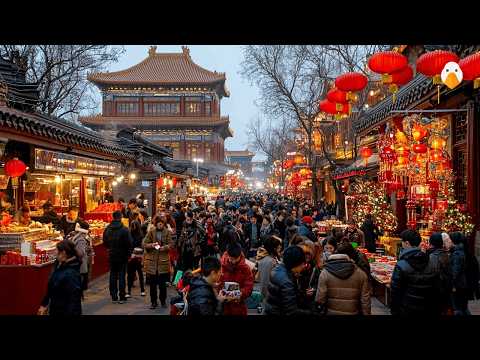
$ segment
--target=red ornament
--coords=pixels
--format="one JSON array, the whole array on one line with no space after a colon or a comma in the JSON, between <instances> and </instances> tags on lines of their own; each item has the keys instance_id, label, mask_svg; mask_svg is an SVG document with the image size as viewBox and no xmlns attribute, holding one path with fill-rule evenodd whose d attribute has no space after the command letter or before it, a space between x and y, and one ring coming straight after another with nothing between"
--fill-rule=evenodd
<instances>
[{"instance_id":1,"label":"red ornament","mask_svg":"<svg viewBox=\"0 0 480 360\"><path fill-rule=\"evenodd\" d=\"M435 162L441 162L445 160L445 158L444 158L441 150L431 150L430 153L430 161Z\"/></svg>"},{"instance_id":2,"label":"red ornament","mask_svg":"<svg viewBox=\"0 0 480 360\"><path fill-rule=\"evenodd\" d=\"M391 79L390 83L397 85L403 85L407 83L412 80L413 76L413 69L409 66L408 66L403 69L397 72L395 72L389 75Z\"/></svg>"},{"instance_id":3,"label":"red ornament","mask_svg":"<svg viewBox=\"0 0 480 360\"><path fill-rule=\"evenodd\" d=\"M426 53L419 57L416 63L416 70L421 73L429 77L439 76L445 66L449 62L459 62L459 57L454 53L449 51L441 50L436 50L431 52Z\"/></svg>"},{"instance_id":4,"label":"red ornament","mask_svg":"<svg viewBox=\"0 0 480 360\"><path fill-rule=\"evenodd\" d=\"M328 100L322 100L319 105L320 110L323 112L336 115L337 114L349 114L350 110L350 104L346 103L335 103Z\"/></svg>"},{"instance_id":5,"label":"red ornament","mask_svg":"<svg viewBox=\"0 0 480 360\"><path fill-rule=\"evenodd\" d=\"M297 165L299 165L303 164L303 156L299 155L296 155L294 159L294 163Z\"/></svg>"},{"instance_id":6,"label":"red ornament","mask_svg":"<svg viewBox=\"0 0 480 360\"><path fill-rule=\"evenodd\" d=\"M414 144L412 147L413 152L417 153L418 154L422 154L426 153L428 149L426 145L422 143L418 144Z\"/></svg>"},{"instance_id":7,"label":"red ornament","mask_svg":"<svg viewBox=\"0 0 480 360\"><path fill-rule=\"evenodd\" d=\"M459 65L463 73L463 80L474 80L474 88L480 87L480 52L470 55L459 61Z\"/></svg>"},{"instance_id":8,"label":"red ornament","mask_svg":"<svg viewBox=\"0 0 480 360\"><path fill-rule=\"evenodd\" d=\"M371 156L373 152L371 148L367 146L360 148L360 154L362 158L366 160Z\"/></svg>"},{"instance_id":9,"label":"red ornament","mask_svg":"<svg viewBox=\"0 0 480 360\"><path fill-rule=\"evenodd\" d=\"M364 75L360 73L356 72L350 72L344 74L337 77L335 81L335 86L340 90L348 92L355 92L364 89L368 82L368 78Z\"/></svg>"},{"instance_id":10,"label":"red ornament","mask_svg":"<svg viewBox=\"0 0 480 360\"><path fill-rule=\"evenodd\" d=\"M386 51L377 53L370 57L368 61L368 66L373 72L381 74L390 74L401 70L408 65L408 59L403 55L395 51Z\"/></svg>"},{"instance_id":11,"label":"red ornament","mask_svg":"<svg viewBox=\"0 0 480 360\"><path fill-rule=\"evenodd\" d=\"M347 92L336 89L332 89L328 91L327 96L328 101L332 102L333 103L344 103L348 102L347 96Z\"/></svg>"},{"instance_id":12,"label":"red ornament","mask_svg":"<svg viewBox=\"0 0 480 360\"><path fill-rule=\"evenodd\" d=\"M17 158L14 158L10 160L5 164L5 173L9 176L14 178L22 176L25 172L26 170L26 166L23 161L22 161Z\"/></svg>"}]
</instances>

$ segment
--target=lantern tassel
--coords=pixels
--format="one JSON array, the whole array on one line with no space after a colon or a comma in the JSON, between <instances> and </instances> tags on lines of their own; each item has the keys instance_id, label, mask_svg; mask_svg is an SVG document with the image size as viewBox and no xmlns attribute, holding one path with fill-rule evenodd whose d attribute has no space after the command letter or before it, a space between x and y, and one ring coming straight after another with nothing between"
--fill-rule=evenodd
<instances>
[{"instance_id":1,"label":"lantern tassel","mask_svg":"<svg viewBox=\"0 0 480 360\"><path fill-rule=\"evenodd\" d=\"M437 104L440 104L440 87L441 86L437 85Z\"/></svg>"}]
</instances>

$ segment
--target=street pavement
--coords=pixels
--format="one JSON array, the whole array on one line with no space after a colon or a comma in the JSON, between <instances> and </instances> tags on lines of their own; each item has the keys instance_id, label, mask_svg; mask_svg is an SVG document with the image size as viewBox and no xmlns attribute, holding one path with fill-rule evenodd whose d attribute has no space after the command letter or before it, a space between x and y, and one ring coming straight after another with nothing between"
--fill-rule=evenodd
<instances>
[{"instance_id":1,"label":"street pavement","mask_svg":"<svg viewBox=\"0 0 480 360\"><path fill-rule=\"evenodd\" d=\"M127 300L125 304L112 303L109 293L108 286L108 274L107 274L90 283L90 287L85 294L85 300L82 305L84 315L169 315L170 311L169 306L169 299L177 294L173 287L169 287L167 293L167 309L160 306L154 310L149 309L150 304L149 289L147 285L146 290L146 296L142 297L138 285L132 289L132 297ZM372 315L389 315L389 310L375 298L372 298ZM472 313L480 314L480 301L476 302L475 313L473 310L474 306L471 305ZM256 309L249 310L249 315L259 315Z\"/></svg>"}]
</instances>

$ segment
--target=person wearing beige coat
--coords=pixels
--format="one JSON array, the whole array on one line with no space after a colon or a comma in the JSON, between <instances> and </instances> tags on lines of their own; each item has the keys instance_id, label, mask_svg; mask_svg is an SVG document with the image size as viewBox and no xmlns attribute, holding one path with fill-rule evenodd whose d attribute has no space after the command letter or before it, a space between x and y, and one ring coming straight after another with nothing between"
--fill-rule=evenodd
<instances>
[{"instance_id":1,"label":"person wearing beige coat","mask_svg":"<svg viewBox=\"0 0 480 360\"><path fill-rule=\"evenodd\" d=\"M327 315L371 315L371 301L367 274L355 265L355 264L346 254L338 253L330 256L326 263L324 268L320 275L318 285L316 296L316 302L321 308L325 310Z\"/></svg>"}]
</instances>

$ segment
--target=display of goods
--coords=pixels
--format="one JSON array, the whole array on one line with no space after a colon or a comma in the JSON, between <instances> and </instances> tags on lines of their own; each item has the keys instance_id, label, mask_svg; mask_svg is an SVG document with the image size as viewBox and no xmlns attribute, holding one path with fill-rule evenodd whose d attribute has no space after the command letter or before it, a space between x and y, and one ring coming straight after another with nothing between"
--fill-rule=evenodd
<instances>
[{"instance_id":1,"label":"display of goods","mask_svg":"<svg viewBox=\"0 0 480 360\"><path fill-rule=\"evenodd\" d=\"M101 204L91 211L90 212L90 213L94 213L113 212L119 210L121 210L121 205L117 203L104 203L102 204Z\"/></svg>"}]
</instances>

